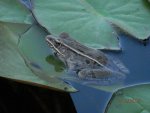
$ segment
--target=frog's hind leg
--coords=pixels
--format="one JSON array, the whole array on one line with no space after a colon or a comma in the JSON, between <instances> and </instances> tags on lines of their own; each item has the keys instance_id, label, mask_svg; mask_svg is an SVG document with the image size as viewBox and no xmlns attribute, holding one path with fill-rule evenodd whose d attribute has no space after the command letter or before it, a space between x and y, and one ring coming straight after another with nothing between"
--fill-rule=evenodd
<instances>
[{"instance_id":1,"label":"frog's hind leg","mask_svg":"<svg viewBox=\"0 0 150 113\"><path fill-rule=\"evenodd\" d=\"M108 85L119 82L125 79L125 75L120 73L111 71L104 68L100 68L102 69L85 69L81 70L78 74L78 77L84 81L84 83L88 84L92 83L93 85L93 83L103 85Z\"/></svg>"},{"instance_id":2,"label":"frog's hind leg","mask_svg":"<svg viewBox=\"0 0 150 113\"><path fill-rule=\"evenodd\" d=\"M103 69L82 69L82 70L78 72L78 74L79 78L83 78L81 79L88 78L102 78L100 79L105 78L111 75L111 72L109 71L107 71Z\"/></svg>"}]
</instances>

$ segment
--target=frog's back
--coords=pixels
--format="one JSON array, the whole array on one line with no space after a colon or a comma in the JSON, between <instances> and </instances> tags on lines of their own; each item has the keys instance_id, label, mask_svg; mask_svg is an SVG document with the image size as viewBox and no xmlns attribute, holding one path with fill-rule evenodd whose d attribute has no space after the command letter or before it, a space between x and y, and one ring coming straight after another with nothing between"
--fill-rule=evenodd
<instances>
[{"instance_id":1,"label":"frog's back","mask_svg":"<svg viewBox=\"0 0 150 113\"><path fill-rule=\"evenodd\" d=\"M81 44L75 40L71 38L70 37L67 33L61 33L59 37L60 37L60 40L69 46L80 52L85 54L86 55L91 57L92 58L93 58L103 64L106 64L107 62L107 58L104 53L99 50L98 50L91 48L88 47Z\"/></svg>"}]
</instances>

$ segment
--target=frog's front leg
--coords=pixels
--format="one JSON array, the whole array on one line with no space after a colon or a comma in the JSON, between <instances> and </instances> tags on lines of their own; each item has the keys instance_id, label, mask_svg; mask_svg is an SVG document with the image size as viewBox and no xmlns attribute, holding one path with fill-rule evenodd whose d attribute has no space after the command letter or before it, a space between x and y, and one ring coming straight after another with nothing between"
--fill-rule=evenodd
<instances>
[{"instance_id":1,"label":"frog's front leg","mask_svg":"<svg viewBox=\"0 0 150 113\"><path fill-rule=\"evenodd\" d=\"M110 70L107 70L103 68L97 69L85 68L87 69L83 69L78 72L78 74L79 78L83 79L90 78L102 79L110 77L112 73Z\"/></svg>"}]
</instances>

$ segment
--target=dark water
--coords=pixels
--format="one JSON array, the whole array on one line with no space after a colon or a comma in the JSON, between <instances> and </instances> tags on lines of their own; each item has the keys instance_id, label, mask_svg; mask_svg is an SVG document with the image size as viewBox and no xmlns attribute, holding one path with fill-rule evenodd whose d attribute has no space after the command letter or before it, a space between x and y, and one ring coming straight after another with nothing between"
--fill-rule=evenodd
<instances>
[{"instance_id":1,"label":"dark water","mask_svg":"<svg viewBox=\"0 0 150 113\"><path fill-rule=\"evenodd\" d=\"M15 82L11 80L5 79L0 77L0 87L1 91L0 96L0 113L77 113L74 106L72 101L71 98L68 93L64 93L56 91L38 87L36 86L26 85L21 83Z\"/></svg>"}]
</instances>

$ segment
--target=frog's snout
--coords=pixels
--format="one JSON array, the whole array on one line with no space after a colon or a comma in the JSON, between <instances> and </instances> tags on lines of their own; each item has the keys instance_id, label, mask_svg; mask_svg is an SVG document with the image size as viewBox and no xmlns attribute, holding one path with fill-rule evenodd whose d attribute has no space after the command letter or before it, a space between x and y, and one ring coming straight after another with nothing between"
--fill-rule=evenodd
<instances>
[{"instance_id":1,"label":"frog's snout","mask_svg":"<svg viewBox=\"0 0 150 113\"><path fill-rule=\"evenodd\" d=\"M54 39L50 36L52 35L47 35L49 36L46 36L45 40L49 43L54 42Z\"/></svg>"},{"instance_id":2,"label":"frog's snout","mask_svg":"<svg viewBox=\"0 0 150 113\"><path fill-rule=\"evenodd\" d=\"M47 35L45 39L49 46L52 47L56 46L57 44L54 38L50 35L48 35L48 37Z\"/></svg>"}]
</instances>

